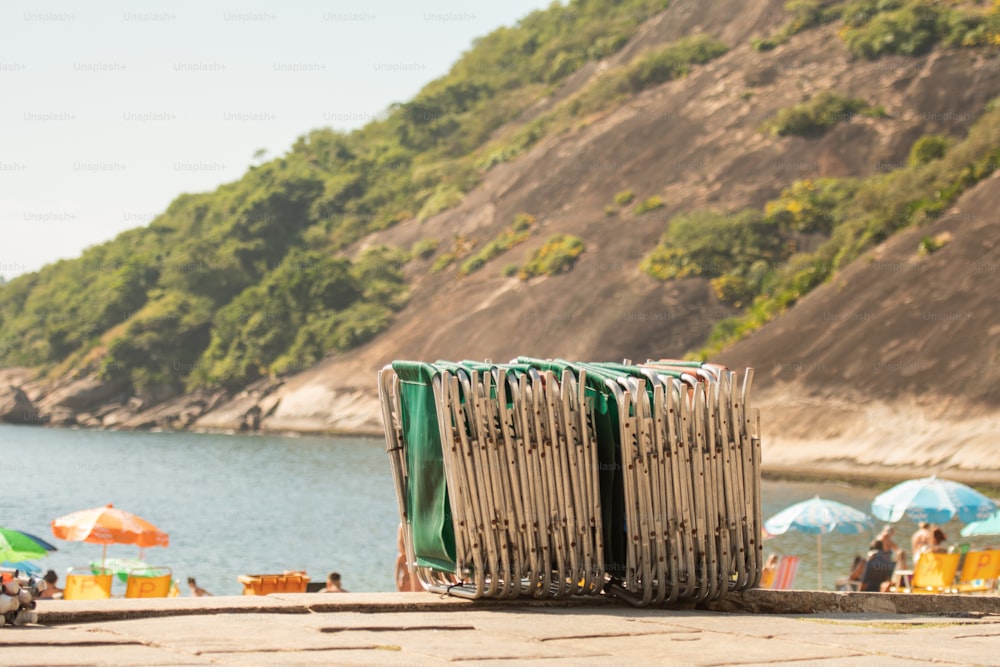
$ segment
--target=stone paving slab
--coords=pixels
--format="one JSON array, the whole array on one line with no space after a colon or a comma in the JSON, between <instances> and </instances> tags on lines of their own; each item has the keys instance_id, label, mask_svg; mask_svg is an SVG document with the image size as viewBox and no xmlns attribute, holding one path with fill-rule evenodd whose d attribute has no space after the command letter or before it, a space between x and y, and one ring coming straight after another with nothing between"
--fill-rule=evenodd
<instances>
[{"instance_id":1,"label":"stone paving slab","mask_svg":"<svg viewBox=\"0 0 1000 667\"><path fill-rule=\"evenodd\" d=\"M941 664L925 660L917 661L906 660L884 655L859 655L850 657L841 657L806 661L801 663L795 663L795 667L925 667L931 664ZM769 661L760 662L736 662L730 663L741 667L772 667L776 664L782 664Z\"/></svg>"},{"instance_id":2,"label":"stone paving slab","mask_svg":"<svg viewBox=\"0 0 1000 667\"><path fill-rule=\"evenodd\" d=\"M144 640L120 636L106 632L100 626L62 627L29 626L21 628L0 628L0 665L91 665L108 664L128 666L165 665L207 665L212 663L207 658L150 645Z\"/></svg>"},{"instance_id":3,"label":"stone paving slab","mask_svg":"<svg viewBox=\"0 0 1000 667\"><path fill-rule=\"evenodd\" d=\"M113 651L100 647L86 647L54 649L44 649L44 656L40 660L39 649L17 648L4 650L2 664L8 666L33 666L42 665L56 667L87 667L91 665L112 665L124 667L141 667L201 665L201 666L214 664L210 660L193 656L181 656L165 655L165 651L145 646L116 647Z\"/></svg>"},{"instance_id":4,"label":"stone paving slab","mask_svg":"<svg viewBox=\"0 0 1000 667\"><path fill-rule=\"evenodd\" d=\"M869 654L881 653L894 660L924 660L930 657L951 664L996 664L1000 659L1000 617L970 621L912 618L905 622L898 619L884 620L880 619L858 620L848 619L803 619L803 622L812 624L811 634L813 641L831 644L849 645Z\"/></svg>"}]
</instances>

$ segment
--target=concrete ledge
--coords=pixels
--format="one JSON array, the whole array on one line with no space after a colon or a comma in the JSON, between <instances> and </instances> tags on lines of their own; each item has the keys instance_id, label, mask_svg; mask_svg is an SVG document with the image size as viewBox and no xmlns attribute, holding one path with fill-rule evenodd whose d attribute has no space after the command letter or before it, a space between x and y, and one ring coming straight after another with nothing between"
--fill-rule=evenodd
<instances>
[{"instance_id":1,"label":"concrete ledge","mask_svg":"<svg viewBox=\"0 0 1000 667\"><path fill-rule=\"evenodd\" d=\"M38 602L39 623L43 625L72 624L175 616L229 614L298 614L348 612L464 611L486 609L572 608L629 608L626 604L617 599L603 597L560 600L469 600L426 593L281 594L265 596L227 596L196 598L124 599L86 601L43 600ZM754 589L730 594L720 600L706 603L683 602L659 607L668 610L699 610L751 614L875 613L880 614L1000 614L1000 595L939 595L810 591L779 591Z\"/></svg>"},{"instance_id":2,"label":"concrete ledge","mask_svg":"<svg viewBox=\"0 0 1000 667\"><path fill-rule=\"evenodd\" d=\"M1000 595L965 595L806 591L780 591L761 589L753 589L744 592L731 594L718 601L706 604L702 608L719 611L766 614L856 613L901 614L950 614L976 612L986 614L1000 614Z\"/></svg>"}]
</instances>

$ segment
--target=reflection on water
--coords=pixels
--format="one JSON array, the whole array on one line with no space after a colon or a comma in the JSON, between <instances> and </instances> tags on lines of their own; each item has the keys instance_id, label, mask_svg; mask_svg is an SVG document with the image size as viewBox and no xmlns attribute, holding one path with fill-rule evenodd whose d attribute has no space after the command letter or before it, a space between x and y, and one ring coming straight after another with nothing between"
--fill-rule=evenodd
<instances>
[{"instance_id":1,"label":"reflection on water","mask_svg":"<svg viewBox=\"0 0 1000 667\"><path fill-rule=\"evenodd\" d=\"M0 425L0 471L10 484L0 507L0 525L50 537L49 521L73 511L110 503L146 518L170 534L170 547L146 549L147 562L171 566L179 579L195 576L199 585L216 594L241 594L237 575L304 569L316 581L335 569L342 574L345 588L352 591L392 591L397 507L384 443L380 439L217 435L167 433L77 431ZM763 481L763 519L794 503L818 495L867 510L877 490L830 483ZM848 572L854 555L864 553L873 535L849 536L835 534L822 537L825 589ZM816 537L790 532L765 541L764 551L802 556L795 587L816 587ZM37 563L60 573L101 557L101 545L52 540L60 549ZM129 558L139 555L135 546L110 545L107 556ZM905 520L898 525L897 540L904 545L915 527ZM960 523L943 526L951 542L958 542ZM992 538L973 538L974 546L989 544Z\"/></svg>"}]
</instances>

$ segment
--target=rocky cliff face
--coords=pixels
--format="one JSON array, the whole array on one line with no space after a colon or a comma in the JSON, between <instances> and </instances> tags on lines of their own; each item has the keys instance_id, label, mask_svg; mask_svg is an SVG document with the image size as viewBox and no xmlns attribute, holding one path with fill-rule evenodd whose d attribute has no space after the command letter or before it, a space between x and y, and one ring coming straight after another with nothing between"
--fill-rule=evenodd
<instances>
[{"instance_id":1,"label":"rocky cliff face","mask_svg":"<svg viewBox=\"0 0 1000 667\"><path fill-rule=\"evenodd\" d=\"M760 206L798 178L872 175L902 165L914 140L927 132L962 137L988 101L1000 93L1000 64L972 51L939 50L920 58L891 57L872 62L852 61L832 24L798 35L769 53L751 50L748 40L783 21L782 1L678 2L650 21L613 61L584 68L531 113L541 113L607 66L627 61L640 50L701 31L726 41L731 51L679 80L649 90L615 110L590 117L571 131L545 140L518 160L495 167L461 205L422 222L411 220L364 239L357 249L374 243L408 247L418 239L464 237L482 244L497 236L520 212L536 216L539 228L530 240L465 278L452 271L430 272L431 259L409 265L413 297L390 330L351 354L328 359L300 375L256 385L239 394L185 397L165 406L122 405L102 415L114 399L78 408L102 426L320 432L381 433L375 373L392 359L506 359L517 355L612 360L682 355L702 342L715 322L735 312L717 300L706 280L696 278L660 283L639 272L638 265L676 213L705 208L727 211ZM773 323L719 358L732 367L756 366L766 436L765 464L809 467L821 464L1000 469L1000 456L986 448L997 403L996 308L989 299L999 272L981 268L995 263L989 201L996 201L994 178L961 199L956 210L929 230L911 230L865 257ZM888 118L852 118L817 138L771 137L759 127L780 110L827 89L885 107ZM523 281L502 275L505 263L520 263L554 233L573 233L588 246L572 273ZM667 206L644 215L604 213L616 193L628 189L641 198L659 194ZM933 256L914 259L915 245L921 235L949 231L955 240ZM69 404L57 390L37 396L42 418Z\"/></svg>"},{"instance_id":2,"label":"rocky cliff face","mask_svg":"<svg viewBox=\"0 0 1000 667\"><path fill-rule=\"evenodd\" d=\"M974 188L946 215L931 225L902 232L852 264L829 284L821 286L782 317L720 355L720 363L756 366L767 463L772 470L831 472L853 470L857 476L908 476L915 470L930 470L958 478L996 483L1000 462L1000 412L1000 388L996 383L1000 362L1000 312L995 295L1000 287L1000 248L996 239L995 208L1000 198L1000 177L995 175ZM930 256L918 251L922 237L942 238L944 245Z\"/></svg>"}]
</instances>

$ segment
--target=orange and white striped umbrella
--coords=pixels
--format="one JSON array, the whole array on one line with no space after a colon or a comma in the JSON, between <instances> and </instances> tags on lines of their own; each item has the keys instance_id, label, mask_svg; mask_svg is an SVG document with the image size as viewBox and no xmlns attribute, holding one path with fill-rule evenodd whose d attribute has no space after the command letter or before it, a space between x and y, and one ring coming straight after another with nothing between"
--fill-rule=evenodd
<instances>
[{"instance_id":1,"label":"orange and white striped umbrella","mask_svg":"<svg viewBox=\"0 0 1000 667\"><path fill-rule=\"evenodd\" d=\"M105 545L105 554L107 544L137 544L140 548L152 546L169 546L169 535L151 523L131 513L115 508L109 503L107 506L78 511L51 521L52 531L55 537L69 541L81 541Z\"/></svg>"}]
</instances>

